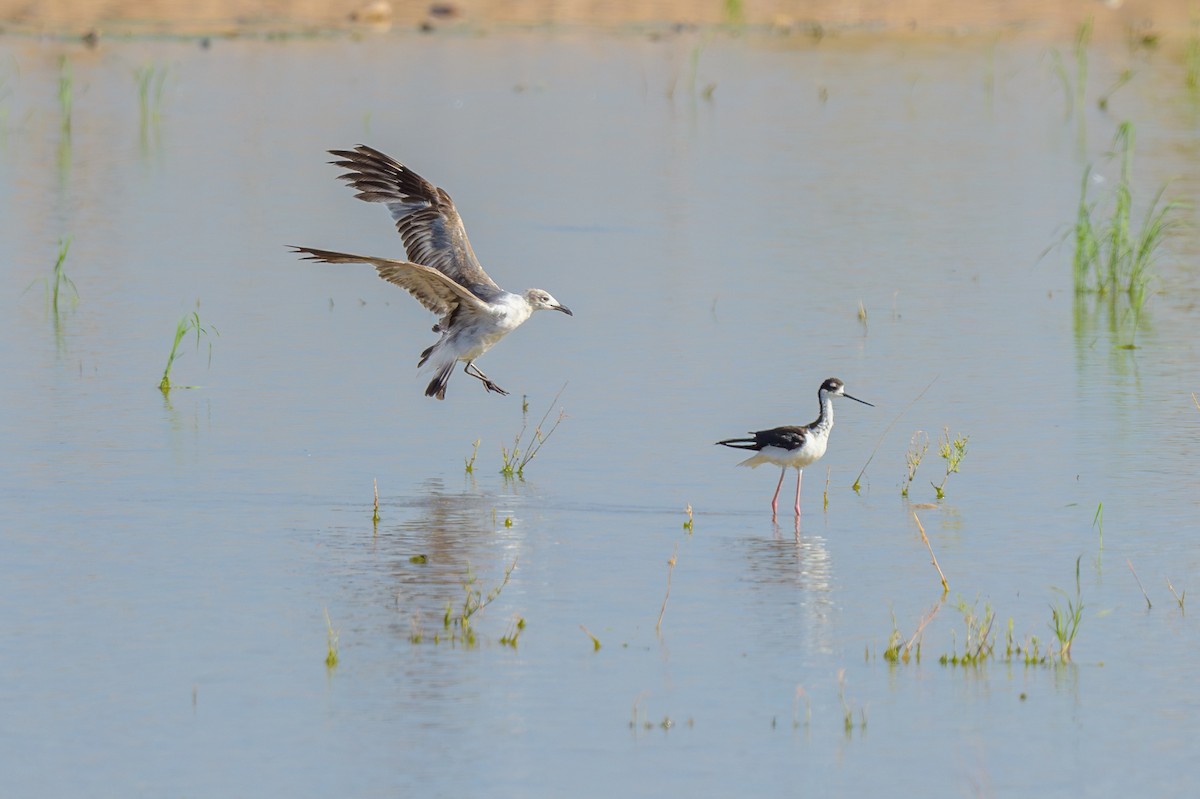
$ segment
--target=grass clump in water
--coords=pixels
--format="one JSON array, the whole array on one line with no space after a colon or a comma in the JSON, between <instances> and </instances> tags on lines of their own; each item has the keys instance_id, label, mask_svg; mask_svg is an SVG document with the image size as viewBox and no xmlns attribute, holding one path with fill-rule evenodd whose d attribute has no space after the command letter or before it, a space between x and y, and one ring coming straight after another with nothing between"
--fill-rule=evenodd
<instances>
[{"instance_id":1,"label":"grass clump in water","mask_svg":"<svg viewBox=\"0 0 1200 799\"><path fill-rule=\"evenodd\" d=\"M1185 613L1185 602L1186 590L1179 592L1177 592L1169 578L1166 578L1166 582L1169 589L1176 601L1182 614Z\"/></svg>"},{"instance_id":2,"label":"grass clump in water","mask_svg":"<svg viewBox=\"0 0 1200 799\"><path fill-rule=\"evenodd\" d=\"M66 56L61 56L59 61L60 71L58 86L58 97L60 112L61 130L65 138L70 136L72 124L73 96L73 79L71 63Z\"/></svg>"},{"instance_id":3,"label":"grass clump in water","mask_svg":"<svg viewBox=\"0 0 1200 799\"><path fill-rule=\"evenodd\" d=\"M885 660L891 663L897 663L900 659L903 640L897 625L894 609L892 615L892 632L889 638L888 644L884 651L884 656Z\"/></svg>"},{"instance_id":4,"label":"grass clump in water","mask_svg":"<svg viewBox=\"0 0 1200 799\"><path fill-rule=\"evenodd\" d=\"M900 662L907 663L913 658L918 664L921 659L921 642L924 630L940 610L944 602L944 593L943 598L938 600L930 610L922 617L916 630L907 641L903 640L897 627L894 610L892 614L892 623L893 629L888 646L884 652L884 657L889 663L896 664Z\"/></svg>"},{"instance_id":5,"label":"grass clump in water","mask_svg":"<svg viewBox=\"0 0 1200 799\"><path fill-rule=\"evenodd\" d=\"M149 121L157 121L161 114L161 110L163 91L168 72L167 66L148 65L134 69L134 78L138 88L141 125L144 129Z\"/></svg>"},{"instance_id":6,"label":"grass clump in water","mask_svg":"<svg viewBox=\"0 0 1200 799\"><path fill-rule=\"evenodd\" d=\"M1084 113L1088 71L1088 63L1087 50L1092 38L1093 23L1090 17L1077 27L1074 45L1075 75L1072 81L1063 58L1057 49L1052 51L1055 71L1062 85L1065 102L1065 117L1068 121L1073 115L1076 119L1077 131L1077 142L1080 148L1084 146L1086 134L1086 123Z\"/></svg>"},{"instance_id":7,"label":"grass clump in water","mask_svg":"<svg viewBox=\"0 0 1200 799\"><path fill-rule=\"evenodd\" d=\"M965 629L963 652L958 651L956 630L951 630L952 650L939 658L939 663L945 666L969 666L980 668L993 659L1008 663L1022 663L1027 666L1065 665L1072 662L1072 647L1082 622L1084 606L1081 595L1080 572L1081 555L1076 561L1074 594L1070 595L1058 588L1052 589L1063 598L1050 605L1051 617L1049 625L1058 646L1043 646L1036 635L1031 635L1022 643L1015 638L1013 618L1009 617L1002 653L997 654L994 625L997 616L989 604L985 604L982 613L978 609L978 600L969 604L959 596L954 605L963 618ZM909 663L911 649L919 641L924 630L944 602L940 600L922 619L916 633L904 644L892 613L892 627L884 657L889 664ZM1184 600L1181 593L1176 598L1182 613ZM919 663L920 648L918 643L916 651Z\"/></svg>"},{"instance_id":8,"label":"grass clump in water","mask_svg":"<svg viewBox=\"0 0 1200 799\"><path fill-rule=\"evenodd\" d=\"M144 151L150 142L152 132L157 138L161 117L163 90L168 74L167 66L148 65L134 70L134 80L137 85L139 98L140 140Z\"/></svg>"},{"instance_id":9,"label":"grass clump in water","mask_svg":"<svg viewBox=\"0 0 1200 799\"><path fill-rule=\"evenodd\" d=\"M838 695L843 711L843 725L846 736L850 737L857 725L861 731L866 731L867 721L865 706L860 706L858 710L859 722L855 723L855 715L854 710L845 698L845 668L838 670L837 676L838 686Z\"/></svg>"},{"instance_id":10,"label":"grass clump in water","mask_svg":"<svg viewBox=\"0 0 1200 799\"><path fill-rule=\"evenodd\" d=\"M496 599L507 584L517 563L515 558L510 566L506 569L501 583L493 588L484 596L481 590L477 587L478 579L468 564L466 577L463 582L464 595L461 607L456 608L448 601L443 618L443 627L449 635L451 641L463 643L466 647L474 647L478 644L471 619ZM514 647L519 630L516 630L511 640ZM507 634L500 642L508 644ZM520 619L520 628L524 629L524 620Z\"/></svg>"},{"instance_id":11,"label":"grass clump in water","mask_svg":"<svg viewBox=\"0 0 1200 799\"><path fill-rule=\"evenodd\" d=\"M58 252L51 276L47 281L47 295L50 311L56 318L60 312L60 296L64 290L69 288L72 294L72 305L79 300L79 293L74 283L66 273L64 266L71 243L71 236L59 240Z\"/></svg>"},{"instance_id":12,"label":"grass clump in water","mask_svg":"<svg viewBox=\"0 0 1200 799\"><path fill-rule=\"evenodd\" d=\"M516 649L519 637L526 625L525 619L519 615L515 615L509 626L507 632L498 640L501 644Z\"/></svg>"},{"instance_id":13,"label":"grass clump in water","mask_svg":"<svg viewBox=\"0 0 1200 799\"><path fill-rule=\"evenodd\" d=\"M942 500L945 496L944 487L950 475L958 472L962 460L965 456L966 448L969 439L967 435L957 435L952 439L947 428L943 428L943 433L939 438L939 454L945 464L945 473L940 484L932 484L935 490L937 499Z\"/></svg>"},{"instance_id":14,"label":"grass clump in water","mask_svg":"<svg viewBox=\"0 0 1200 799\"><path fill-rule=\"evenodd\" d=\"M924 431L916 430L911 438L909 447L905 456L906 474L901 487L901 496L908 497L910 487L919 466L929 448L929 437Z\"/></svg>"},{"instance_id":15,"label":"grass clump in water","mask_svg":"<svg viewBox=\"0 0 1200 799\"><path fill-rule=\"evenodd\" d=\"M1075 577L1075 595L1073 600L1064 592L1060 589L1055 589L1058 593L1062 594L1066 601L1065 606L1058 602L1051 606L1051 628L1059 644L1058 658L1063 662L1069 662L1071 658L1071 648L1082 619L1083 605L1081 598L1080 577L1080 557L1076 560Z\"/></svg>"},{"instance_id":16,"label":"grass clump in water","mask_svg":"<svg viewBox=\"0 0 1200 799\"><path fill-rule=\"evenodd\" d=\"M1093 172L1090 166L1084 169L1074 232L1073 280L1076 297L1091 293L1107 299L1113 321L1124 318L1130 336L1122 348L1133 350L1154 265L1165 241L1180 225L1181 202L1164 202L1166 185L1159 189L1146 211L1139 229L1134 230L1133 213L1132 164L1135 135L1132 123L1123 122L1114 137L1113 154L1120 159L1119 179L1112 195L1110 215L1105 219L1098 210L1098 203L1089 201L1088 192Z\"/></svg>"},{"instance_id":17,"label":"grass clump in water","mask_svg":"<svg viewBox=\"0 0 1200 799\"><path fill-rule=\"evenodd\" d=\"M196 346L198 351L202 336L209 339L208 353L210 365L212 349L211 336L220 334L213 325L206 326L202 325L198 310L181 318L177 324L172 345L159 387L164 394L170 391L172 387L170 376L174 362L184 354L179 351L180 344L187 335L193 331L196 335Z\"/></svg>"},{"instance_id":18,"label":"grass clump in water","mask_svg":"<svg viewBox=\"0 0 1200 799\"><path fill-rule=\"evenodd\" d=\"M678 543L676 545L672 555L667 562L668 566L668 570L665 594L656 623L656 634L661 635L661 624L665 611L669 597L671 586L671 579L673 571L677 563Z\"/></svg>"},{"instance_id":19,"label":"grass clump in water","mask_svg":"<svg viewBox=\"0 0 1200 799\"><path fill-rule=\"evenodd\" d=\"M593 651L598 651L601 647L601 643L599 639L588 630L586 626L580 623L580 628L588 637L592 643Z\"/></svg>"},{"instance_id":20,"label":"grass clump in water","mask_svg":"<svg viewBox=\"0 0 1200 799\"><path fill-rule=\"evenodd\" d=\"M1193 21L1191 34L1186 45L1185 58L1185 83L1189 91L1195 92L1200 89L1200 35L1197 24Z\"/></svg>"},{"instance_id":21,"label":"grass clump in water","mask_svg":"<svg viewBox=\"0 0 1200 799\"><path fill-rule=\"evenodd\" d=\"M726 24L733 26L743 26L746 22L746 13L744 0L724 0L724 15Z\"/></svg>"},{"instance_id":22,"label":"grass clump in water","mask_svg":"<svg viewBox=\"0 0 1200 799\"><path fill-rule=\"evenodd\" d=\"M339 660L338 645L338 631L333 628L327 608L324 608L324 614L327 625L327 653L325 661L327 668L333 670L338 664Z\"/></svg>"},{"instance_id":23,"label":"grass clump in water","mask_svg":"<svg viewBox=\"0 0 1200 799\"><path fill-rule=\"evenodd\" d=\"M564 384L535 428L532 439L522 451L522 440L527 429L528 419L528 402L523 398L522 417L522 426L515 438L511 449L502 446L502 466L501 473L506 477L523 477L523 470L534 458L565 417L565 410L561 409L555 421L543 435L542 431L547 419L566 386Z\"/></svg>"},{"instance_id":24,"label":"grass clump in water","mask_svg":"<svg viewBox=\"0 0 1200 799\"><path fill-rule=\"evenodd\" d=\"M979 601L969 605L960 597L954 607L962 614L965 625L964 652L959 656L955 645L950 655L943 655L939 661L944 665L979 665L993 656L995 643L991 633L996 615L990 605L985 603L983 614L979 615L976 610Z\"/></svg>"},{"instance_id":25,"label":"grass clump in water","mask_svg":"<svg viewBox=\"0 0 1200 799\"><path fill-rule=\"evenodd\" d=\"M373 488L374 496L372 522L376 528L380 519L379 510L379 496L378 492L377 477L373 481Z\"/></svg>"},{"instance_id":26,"label":"grass clump in water","mask_svg":"<svg viewBox=\"0 0 1200 799\"><path fill-rule=\"evenodd\" d=\"M4 74L0 74L0 135L5 135L7 126L8 110L3 104L6 99L10 96L9 81L8 75Z\"/></svg>"}]
</instances>

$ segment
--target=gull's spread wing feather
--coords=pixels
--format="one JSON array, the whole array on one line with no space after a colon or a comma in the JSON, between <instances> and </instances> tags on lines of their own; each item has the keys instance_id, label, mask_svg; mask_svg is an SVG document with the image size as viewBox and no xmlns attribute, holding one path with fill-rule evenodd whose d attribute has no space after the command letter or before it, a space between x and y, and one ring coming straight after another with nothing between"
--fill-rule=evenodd
<instances>
[{"instance_id":1,"label":"gull's spread wing feather","mask_svg":"<svg viewBox=\"0 0 1200 799\"><path fill-rule=\"evenodd\" d=\"M355 189L357 199L386 204L404 242L408 258L412 261L435 269L473 292L485 295L500 289L485 272L472 250L462 221L449 195L396 160L368 146L360 145L352 150L330 150L339 160L330 162L349 171L338 177Z\"/></svg>"},{"instance_id":2,"label":"gull's spread wing feather","mask_svg":"<svg viewBox=\"0 0 1200 799\"><path fill-rule=\"evenodd\" d=\"M304 254L304 259L334 264L339 263L365 263L374 266L381 278L406 290L427 309L443 318L456 311L471 313L486 313L488 306L471 292L440 271L425 265L390 259L350 254L304 247L292 246L295 252Z\"/></svg>"}]
</instances>

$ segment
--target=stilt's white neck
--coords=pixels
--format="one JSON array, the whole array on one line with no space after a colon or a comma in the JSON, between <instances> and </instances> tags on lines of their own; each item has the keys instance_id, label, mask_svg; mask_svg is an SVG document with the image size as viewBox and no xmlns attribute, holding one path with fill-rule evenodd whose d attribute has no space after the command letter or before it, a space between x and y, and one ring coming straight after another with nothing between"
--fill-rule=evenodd
<instances>
[{"instance_id":1,"label":"stilt's white neck","mask_svg":"<svg viewBox=\"0 0 1200 799\"><path fill-rule=\"evenodd\" d=\"M816 433L826 433L833 427L833 406L832 397L828 391L820 390L819 397L820 413L818 419L813 423L812 427Z\"/></svg>"}]
</instances>

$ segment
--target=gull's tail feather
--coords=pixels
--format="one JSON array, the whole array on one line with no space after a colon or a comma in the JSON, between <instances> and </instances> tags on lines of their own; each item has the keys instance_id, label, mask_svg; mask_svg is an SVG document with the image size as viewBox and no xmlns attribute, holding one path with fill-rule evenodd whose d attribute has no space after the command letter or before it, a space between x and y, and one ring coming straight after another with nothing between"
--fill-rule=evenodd
<instances>
[{"instance_id":1,"label":"gull's tail feather","mask_svg":"<svg viewBox=\"0 0 1200 799\"><path fill-rule=\"evenodd\" d=\"M418 364L418 368L423 367L427 362L440 342L439 341L424 350L421 354ZM435 327L435 333L439 329Z\"/></svg>"},{"instance_id":2,"label":"gull's tail feather","mask_svg":"<svg viewBox=\"0 0 1200 799\"><path fill-rule=\"evenodd\" d=\"M288 245L296 253L303 253L303 260L315 261L329 263L373 263L380 260L369 256L361 256L333 251L324 250L293 245Z\"/></svg>"},{"instance_id":3,"label":"gull's tail feather","mask_svg":"<svg viewBox=\"0 0 1200 799\"><path fill-rule=\"evenodd\" d=\"M443 337L422 352L418 364L418 368L424 367L428 363L434 373L434 377L428 385L425 392L426 396L435 397L440 400L444 399L449 379L457 362L457 358L443 346L447 340L444 334Z\"/></svg>"},{"instance_id":4,"label":"gull's tail feather","mask_svg":"<svg viewBox=\"0 0 1200 799\"><path fill-rule=\"evenodd\" d=\"M434 397L439 400L444 400L448 382L452 373L455 363L453 361L440 368L433 379L426 388L425 395L429 397Z\"/></svg>"}]
</instances>

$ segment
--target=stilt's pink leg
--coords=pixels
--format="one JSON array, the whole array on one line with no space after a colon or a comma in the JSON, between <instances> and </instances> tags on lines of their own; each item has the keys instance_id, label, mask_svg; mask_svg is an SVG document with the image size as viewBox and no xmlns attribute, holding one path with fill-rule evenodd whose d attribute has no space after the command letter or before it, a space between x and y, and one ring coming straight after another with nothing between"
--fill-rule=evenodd
<instances>
[{"instance_id":1,"label":"stilt's pink leg","mask_svg":"<svg viewBox=\"0 0 1200 799\"><path fill-rule=\"evenodd\" d=\"M797 517L801 515L800 503L801 487L801 483L803 471L802 470L798 470L795 504L794 510Z\"/></svg>"},{"instance_id":2,"label":"stilt's pink leg","mask_svg":"<svg viewBox=\"0 0 1200 799\"><path fill-rule=\"evenodd\" d=\"M772 500L772 516L773 522L777 517L777 508L778 498L786 471L786 467L785 466L781 472L781 476Z\"/></svg>"}]
</instances>

